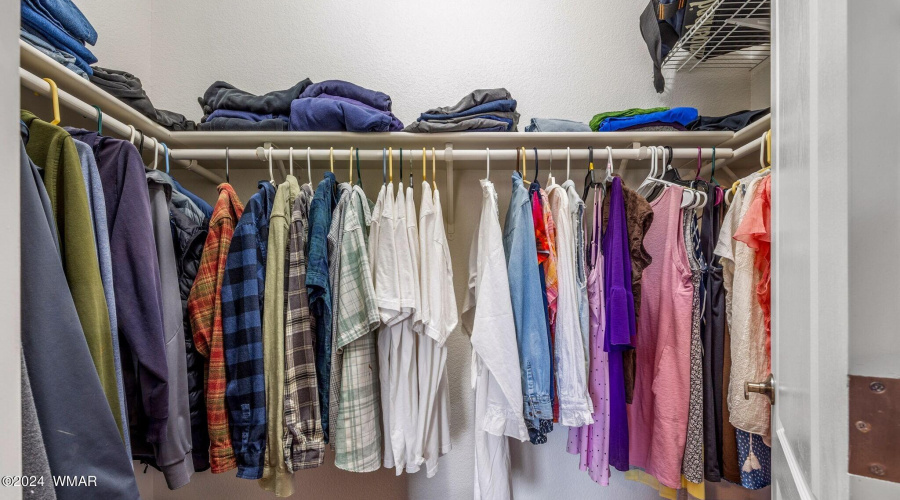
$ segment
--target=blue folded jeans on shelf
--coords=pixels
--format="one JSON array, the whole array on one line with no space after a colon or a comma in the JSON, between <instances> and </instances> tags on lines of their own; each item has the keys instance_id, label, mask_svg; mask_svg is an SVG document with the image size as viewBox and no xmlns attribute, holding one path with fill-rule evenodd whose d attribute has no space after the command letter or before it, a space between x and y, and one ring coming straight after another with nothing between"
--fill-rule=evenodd
<instances>
[{"instance_id":1,"label":"blue folded jeans on shelf","mask_svg":"<svg viewBox=\"0 0 900 500\"><path fill-rule=\"evenodd\" d=\"M33 3L25 0L21 4L21 24L28 31L39 35L56 48L72 54L76 59L76 65L90 75L92 71L90 65L97 62L97 58L84 46L82 41L75 38L61 27L59 23L48 17L34 7Z\"/></svg>"},{"instance_id":2,"label":"blue folded jeans on shelf","mask_svg":"<svg viewBox=\"0 0 900 500\"><path fill-rule=\"evenodd\" d=\"M52 45L39 35L29 32L24 29L20 29L20 38L33 47L73 72L86 79L90 76L80 67L76 64L77 60L73 55L59 49Z\"/></svg>"}]
</instances>

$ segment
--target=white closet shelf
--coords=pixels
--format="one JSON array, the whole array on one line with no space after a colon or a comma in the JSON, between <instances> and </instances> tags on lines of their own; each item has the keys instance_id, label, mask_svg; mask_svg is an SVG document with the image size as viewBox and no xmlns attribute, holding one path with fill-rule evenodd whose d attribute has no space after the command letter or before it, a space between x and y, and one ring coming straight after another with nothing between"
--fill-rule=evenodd
<instances>
[{"instance_id":1,"label":"white closet shelf","mask_svg":"<svg viewBox=\"0 0 900 500\"><path fill-rule=\"evenodd\" d=\"M99 105L104 115L104 130L128 139L131 125L144 132L146 149L152 152L158 142L167 144L177 165L187 168L213 182L222 182L222 177L198 165L197 159L210 168L224 168L224 148L231 149L230 160L241 161L263 160L260 147L269 143L280 150L275 159L283 160L289 147L295 148L295 161L303 161L307 147L318 150L312 159L322 162L322 150L335 147L335 161L342 157L346 163L347 152L351 146L359 149L369 168L377 166L371 162L380 159L380 150L385 147L394 147L394 158L398 160L398 149L402 148L416 159L416 152L426 147L430 160L431 148L435 148L437 158L443 162L448 148L452 148L454 157L460 161L480 159L476 150L492 149L492 159L505 160L516 154L512 151L525 146L529 159L533 154L531 148L537 147L541 152L541 159L548 159L552 148L554 162L565 161L565 148L573 148L573 159L583 157L588 146L594 146L595 159L605 158L605 147L609 146L620 150L653 145L664 145L682 149L680 156L690 158L686 148L717 148L720 152L716 158L728 158L734 150L755 140L770 127L770 117L766 116L737 133L728 131L648 132L639 131L564 133L505 133L499 132L467 133L415 134L401 132L379 133L323 132L175 132L167 130L124 103L20 40L20 78L23 86L44 95L49 95L49 86L42 78L52 78L60 90L60 104L86 118L96 120L97 114L92 105ZM625 160L644 157L636 151L623 151L616 157ZM251 168L265 168L265 161L258 161ZM247 168L248 164L236 164L232 167ZM249 149L257 149L256 154L247 154ZM704 158L709 158L710 151L704 150Z\"/></svg>"}]
</instances>

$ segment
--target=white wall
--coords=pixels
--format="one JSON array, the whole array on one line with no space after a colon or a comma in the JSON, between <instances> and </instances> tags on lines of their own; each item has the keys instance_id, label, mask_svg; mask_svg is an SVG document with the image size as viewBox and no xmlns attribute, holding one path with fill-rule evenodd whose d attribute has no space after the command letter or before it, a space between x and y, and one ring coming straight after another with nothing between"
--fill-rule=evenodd
<instances>
[{"instance_id":1,"label":"white wall","mask_svg":"<svg viewBox=\"0 0 900 500\"><path fill-rule=\"evenodd\" d=\"M561 4L535 1L455 2L352 2L336 0L313 2L180 2L172 0L109 2L82 0L77 2L101 34L96 50L102 66L134 70L143 81L155 105L198 119L202 114L195 98L219 78L247 90L260 93L289 86L306 77L319 81L336 77L391 94L397 116L406 123L429 107L451 104L475 88L506 86L519 101L522 129L532 116L588 120L596 112L633 107L693 105L706 114L719 115L750 107L750 73L698 70L689 74L669 75L669 91L658 96L652 86L652 65L638 29L638 17L645 3L579 0ZM330 452L323 467L295 475L296 497L357 498L471 498L473 473L472 402L469 377L470 345L465 334L458 330L448 339L451 391L453 452L441 459L438 476L429 480L422 474L395 478L390 471L359 475L336 470ZM512 445L513 486L516 499L583 498L657 499L659 494L645 486L627 481L615 471L609 488L600 488L578 469L578 459L565 453L566 429L558 426L545 446ZM197 473L189 486L170 493L161 475L151 469L146 478L139 473L143 493L157 499L218 498L270 498L252 481L238 480L230 474ZM456 236L450 241L456 292L461 305L472 225L480 206L479 171L457 171L455 201L456 211ZM230 176L242 200L250 199L262 171L234 170ZM211 202L215 200L215 187L194 175L178 175L183 184ZM491 174L499 192L502 218L508 203L509 172L496 165ZM760 498L768 495L710 485L706 498ZM379 174L367 169L363 174L369 196L375 198ZM439 171L439 186L444 187L445 175ZM321 179L322 170L316 169L314 179Z\"/></svg>"},{"instance_id":2,"label":"white wall","mask_svg":"<svg viewBox=\"0 0 900 500\"><path fill-rule=\"evenodd\" d=\"M523 127L531 117L555 117L588 121L595 113L622 108L684 105L698 107L703 114L719 115L750 107L749 78L746 70L701 70L669 76L667 93L657 95L652 85L652 64L638 28L638 17L646 2L581 0L565 2L464 0L453 2L424 2L411 0L360 2L341 0L286 2L276 0L199 2L169 0L108 2L100 0L79 0L78 4L100 32L96 50L101 66L134 70L144 83L154 104L198 120L202 114L196 99L213 82L221 79L249 91L260 93L286 88L307 77L313 80L344 79L388 93L393 98L395 114L406 124L430 107L452 104L475 88L506 87L518 101Z\"/></svg>"}]
</instances>

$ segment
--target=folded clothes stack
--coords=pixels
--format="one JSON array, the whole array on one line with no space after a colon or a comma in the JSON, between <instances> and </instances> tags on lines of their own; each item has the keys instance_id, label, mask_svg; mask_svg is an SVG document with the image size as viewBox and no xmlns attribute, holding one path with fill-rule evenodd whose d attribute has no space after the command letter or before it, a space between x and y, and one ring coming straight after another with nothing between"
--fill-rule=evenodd
<instances>
[{"instance_id":1,"label":"folded clothes stack","mask_svg":"<svg viewBox=\"0 0 900 500\"><path fill-rule=\"evenodd\" d=\"M290 104L290 131L339 131L362 132L380 132L399 131L403 129L403 124L391 112L392 102L390 97L384 93L364 88L349 82L338 80L328 80L308 86L298 98Z\"/></svg>"},{"instance_id":2,"label":"folded clothes stack","mask_svg":"<svg viewBox=\"0 0 900 500\"><path fill-rule=\"evenodd\" d=\"M256 95L239 89L223 81L214 82L198 100L204 113L203 119L197 128L204 131L288 131L288 116L291 111L291 105L312 82L307 78L284 90L273 91L263 95Z\"/></svg>"},{"instance_id":3,"label":"folded clothes stack","mask_svg":"<svg viewBox=\"0 0 900 500\"><path fill-rule=\"evenodd\" d=\"M86 77L92 73L90 65L98 61L84 43L94 45L97 40L97 32L77 7L70 0L21 0L21 37L24 41L81 76Z\"/></svg>"},{"instance_id":4,"label":"folded clothes stack","mask_svg":"<svg viewBox=\"0 0 900 500\"><path fill-rule=\"evenodd\" d=\"M770 112L770 108L756 110L747 110L735 112L721 117L714 117L700 116L685 127L689 130L698 131L737 131L743 128L766 115Z\"/></svg>"},{"instance_id":5,"label":"folded clothes stack","mask_svg":"<svg viewBox=\"0 0 900 500\"><path fill-rule=\"evenodd\" d=\"M590 126L584 123L570 120L557 119L532 118L530 124L525 128L525 132L592 132Z\"/></svg>"},{"instance_id":6,"label":"folded clothes stack","mask_svg":"<svg viewBox=\"0 0 900 500\"><path fill-rule=\"evenodd\" d=\"M606 132L630 130L651 131L685 131L687 125L699 116L696 108L686 107L668 108L663 107L648 109L634 108L622 111L606 112L595 115L590 122L592 130Z\"/></svg>"},{"instance_id":7,"label":"folded clothes stack","mask_svg":"<svg viewBox=\"0 0 900 500\"><path fill-rule=\"evenodd\" d=\"M185 131L194 130L196 126L194 122L186 119L184 115L170 111L155 108L143 88L140 79L130 73L123 71L94 66L90 81L97 86L117 98L153 121L170 130L177 131Z\"/></svg>"},{"instance_id":8,"label":"folded clothes stack","mask_svg":"<svg viewBox=\"0 0 900 500\"><path fill-rule=\"evenodd\" d=\"M516 131L520 114L516 112L516 102L505 88L496 89L480 89L474 91L460 100L456 105L431 109L421 114L417 121L407 126L403 131L418 133L433 133L467 131L472 132L495 131Z\"/></svg>"}]
</instances>

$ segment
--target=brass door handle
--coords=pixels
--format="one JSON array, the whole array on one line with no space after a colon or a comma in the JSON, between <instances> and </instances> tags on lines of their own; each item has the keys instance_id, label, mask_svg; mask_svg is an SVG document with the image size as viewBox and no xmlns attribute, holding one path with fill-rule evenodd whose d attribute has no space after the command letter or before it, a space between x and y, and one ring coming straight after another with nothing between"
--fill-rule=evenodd
<instances>
[{"instance_id":1,"label":"brass door handle","mask_svg":"<svg viewBox=\"0 0 900 500\"><path fill-rule=\"evenodd\" d=\"M751 392L762 394L766 396L769 400L771 405L775 405L775 389L774 385L775 383L773 375L770 373L766 379L762 382L752 383L754 382L745 382L744 393L744 398L749 401Z\"/></svg>"}]
</instances>

